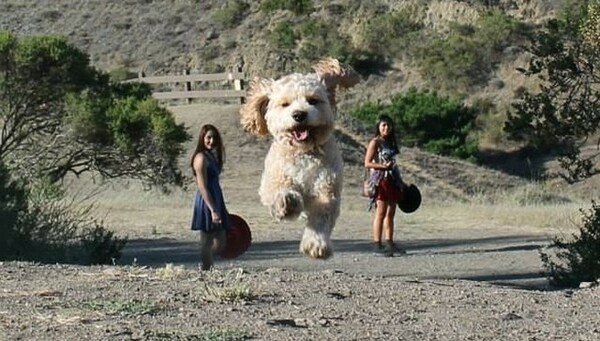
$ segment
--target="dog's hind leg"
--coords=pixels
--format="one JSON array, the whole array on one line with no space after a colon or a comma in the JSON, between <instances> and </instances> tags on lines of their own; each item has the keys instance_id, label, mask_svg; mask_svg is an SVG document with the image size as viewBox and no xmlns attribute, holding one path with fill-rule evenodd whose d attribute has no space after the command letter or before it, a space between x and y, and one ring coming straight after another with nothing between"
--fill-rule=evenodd
<instances>
[{"instance_id":1,"label":"dog's hind leg","mask_svg":"<svg viewBox=\"0 0 600 341\"><path fill-rule=\"evenodd\" d=\"M284 190L286 191L281 191L276 194L275 199L273 203L270 207L270 212L272 216L278 220L293 220L297 219L304 208L304 204L302 195L298 192L294 190Z\"/></svg>"}]
</instances>

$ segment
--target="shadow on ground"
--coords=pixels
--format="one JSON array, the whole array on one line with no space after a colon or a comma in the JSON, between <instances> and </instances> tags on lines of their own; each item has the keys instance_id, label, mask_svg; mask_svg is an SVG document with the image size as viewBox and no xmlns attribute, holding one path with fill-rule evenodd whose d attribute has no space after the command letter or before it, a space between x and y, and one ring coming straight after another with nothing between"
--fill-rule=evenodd
<instances>
[{"instance_id":1,"label":"shadow on ground","mask_svg":"<svg viewBox=\"0 0 600 341\"><path fill-rule=\"evenodd\" d=\"M522 271L528 265L520 259L539 259L539 250L549 245L549 239L539 235L526 235L522 236L501 236L471 239L423 239L409 241L401 245L408 251L406 256L383 259L372 255L369 240L347 239L334 240L335 255L331 260L323 261L311 260L301 255L298 251L299 240L255 241L246 253L234 260L219 260L217 266L222 268L239 267L262 269L273 267L302 271L334 269L347 272L386 276L414 276L423 279L463 279L512 286L525 289L548 289L546 280L539 268L532 267L532 271ZM120 263L154 267L161 267L168 263L190 267L197 267L199 262L199 243L168 238L160 239L138 239L129 241L123 253ZM486 268L490 263L478 264L478 259L491 258L507 258L507 265L503 267ZM436 261L441 271L429 270L424 264L436 269ZM519 265L511 269L510 263Z\"/></svg>"}]
</instances>

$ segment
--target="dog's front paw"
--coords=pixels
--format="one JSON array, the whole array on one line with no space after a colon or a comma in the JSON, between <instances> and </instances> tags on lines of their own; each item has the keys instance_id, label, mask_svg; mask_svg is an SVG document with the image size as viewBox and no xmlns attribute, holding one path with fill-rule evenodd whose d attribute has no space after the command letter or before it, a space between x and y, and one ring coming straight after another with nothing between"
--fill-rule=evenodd
<instances>
[{"instance_id":1,"label":"dog's front paw","mask_svg":"<svg viewBox=\"0 0 600 341\"><path fill-rule=\"evenodd\" d=\"M279 192L276 197L275 201L271 207L270 212L272 216L278 220L292 220L297 219L300 214L304 209L303 204L303 199L300 193L293 191L288 191L284 192Z\"/></svg>"},{"instance_id":2,"label":"dog's front paw","mask_svg":"<svg viewBox=\"0 0 600 341\"><path fill-rule=\"evenodd\" d=\"M306 228L302 240L300 244L300 252L309 257L317 259L326 259L330 257L333 253L331 243L328 238L321 234L316 232L309 228Z\"/></svg>"}]
</instances>

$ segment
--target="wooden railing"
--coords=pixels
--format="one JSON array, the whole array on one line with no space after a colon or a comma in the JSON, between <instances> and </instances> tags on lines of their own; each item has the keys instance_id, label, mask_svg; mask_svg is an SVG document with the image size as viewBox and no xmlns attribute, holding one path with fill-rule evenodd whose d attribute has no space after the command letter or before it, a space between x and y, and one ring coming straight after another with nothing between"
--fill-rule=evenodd
<instances>
[{"instance_id":1,"label":"wooden railing","mask_svg":"<svg viewBox=\"0 0 600 341\"><path fill-rule=\"evenodd\" d=\"M237 71L211 74L190 74L189 70L185 70L181 75L145 76L141 73L135 78L127 80L126 82L141 82L149 84L165 85L171 89L167 91L164 90L165 86L160 87L161 90L151 93L153 97L159 100L185 100L187 104L192 104L194 99L219 98L235 98L239 99L240 103L244 102L246 94L244 87L245 75L239 68ZM195 83L204 82L219 82L227 81L232 89L217 89L195 90Z\"/></svg>"}]
</instances>

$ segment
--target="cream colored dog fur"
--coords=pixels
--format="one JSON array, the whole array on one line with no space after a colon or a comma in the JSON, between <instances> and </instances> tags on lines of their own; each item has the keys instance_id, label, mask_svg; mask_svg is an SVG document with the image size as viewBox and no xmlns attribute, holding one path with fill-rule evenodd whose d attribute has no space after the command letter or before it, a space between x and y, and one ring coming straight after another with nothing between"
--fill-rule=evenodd
<instances>
[{"instance_id":1,"label":"cream colored dog fur","mask_svg":"<svg viewBox=\"0 0 600 341\"><path fill-rule=\"evenodd\" d=\"M300 245L300 251L313 258L326 259L332 255L330 236L340 212L343 162L333 135L336 108L335 93L338 87L348 88L359 82L358 74L349 67L344 66L334 59L325 59L313 66L315 72L307 74L294 73L276 80L272 79L256 78L251 82L246 103L241 108L241 123L246 130L259 136L273 135L273 139L266 158L259 191L262 204L268 207L272 216L278 220L294 220L301 216L306 219L306 226Z\"/></svg>"}]
</instances>

